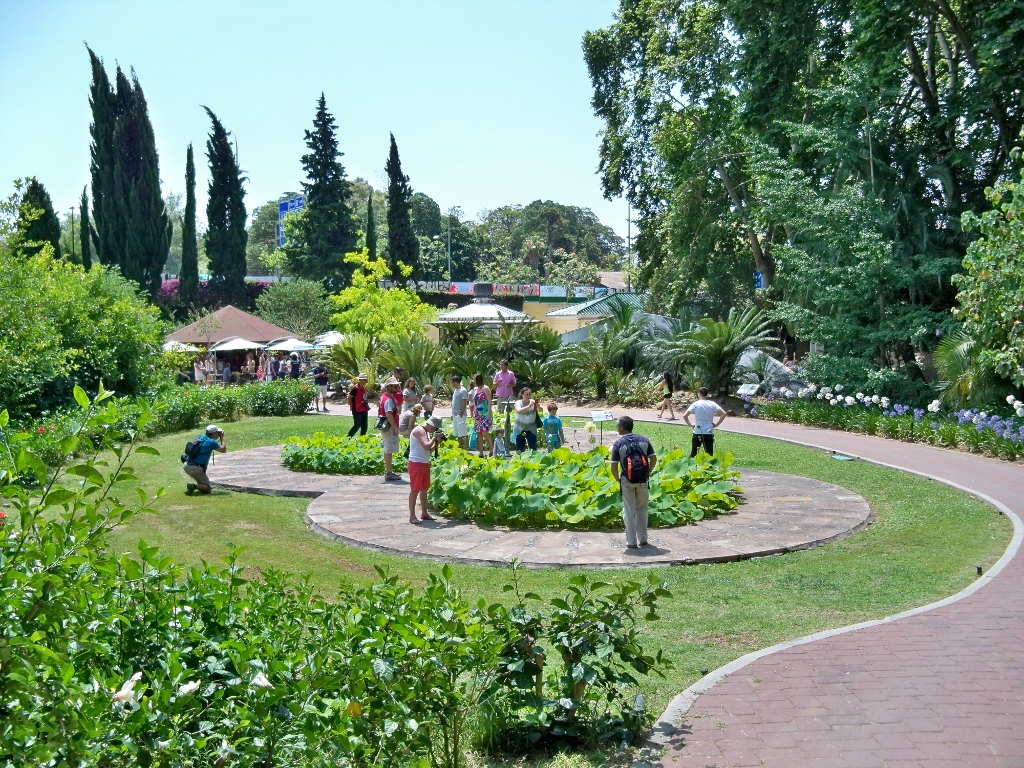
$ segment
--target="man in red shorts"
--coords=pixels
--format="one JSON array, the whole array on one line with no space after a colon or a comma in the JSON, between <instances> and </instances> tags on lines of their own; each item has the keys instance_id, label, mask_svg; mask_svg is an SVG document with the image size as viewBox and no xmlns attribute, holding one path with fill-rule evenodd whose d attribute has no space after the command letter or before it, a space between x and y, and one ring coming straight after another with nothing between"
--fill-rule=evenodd
<instances>
[{"instance_id":1,"label":"man in red shorts","mask_svg":"<svg viewBox=\"0 0 1024 768\"><path fill-rule=\"evenodd\" d=\"M408 461L408 468L410 484L409 507L409 522L414 524L433 519L427 512L427 492L430 486L430 463L431 453L442 436L437 434L443 421L438 417L433 417L413 428L410 434L410 451ZM415 511L417 495L419 497L421 512L420 519L416 518Z\"/></svg>"}]
</instances>

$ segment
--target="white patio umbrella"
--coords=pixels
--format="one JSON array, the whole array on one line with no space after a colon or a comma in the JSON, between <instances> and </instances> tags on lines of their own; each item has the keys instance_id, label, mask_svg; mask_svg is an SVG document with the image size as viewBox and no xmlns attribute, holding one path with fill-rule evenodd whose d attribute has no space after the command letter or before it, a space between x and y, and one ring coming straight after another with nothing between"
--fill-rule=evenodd
<instances>
[{"instance_id":1,"label":"white patio umbrella","mask_svg":"<svg viewBox=\"0 0 1024 768\"><path fill-rule=\"evenodd\" d=\"M314 340L314 344L318 347L323 348L332 346L344 340L345 335L335 330L331 330L317 336Z\"/></svg>"},{"instance_id":2,"label":"white patio umbrella","mask_svg":"<svg viewBox=\"0 0 1024 768\"><path fill-rule=\"evenodd\" d=\"M268 348L270 351L283 352L311 351L318 348L306 342L293 338L271 344Z\"/></svg>"},{"instance_id":3,"label":"white patio umbrella","mask_svg":"<svg viewBox=\"0 0 1024 768\"><path fill-rule=\"evenodd\" d=\"M198 352L199 348L192 345L176 341L167 341L162 346L162 350L169 352Z\"/></svg>"},{"instance_id":4,"label":"white patio umbrella","mask_svg":"<svg viewBox=\"0 0 1024 768\"><path fill-rule=\"evenodd\" d=\"M236 337L236 338L223 341L213 345L209 348L211 352L219 352L244 351L262 348L263 344Z\"/></svg>"}]
</instances>

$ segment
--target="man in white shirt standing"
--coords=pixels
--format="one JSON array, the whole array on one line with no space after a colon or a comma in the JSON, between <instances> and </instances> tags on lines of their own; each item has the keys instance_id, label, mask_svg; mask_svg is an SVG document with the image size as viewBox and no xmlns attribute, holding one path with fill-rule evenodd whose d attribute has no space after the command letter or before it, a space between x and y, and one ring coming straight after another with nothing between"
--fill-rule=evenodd
<instances>
[{"instance_id":1,"label":"man in white shirt standing","mask_svg":"<svg viewBox=\"0 0 1024 768\"><path fill-rule=\"evenodd\" d=\"M714 455L714 429L722 423L726 417L726 411L717 403L708 399L708 389L701 386L698 390L698 400L692 403L683 414L683 420L689 426L693 427L693 432L691 448L691 458L696 457L701 448L709 455Z\"/></svg>"},{"instance_id":2,"label":"man in white shirt standing","mask_svg":"<svg viewBox=\"0 0 1024 768\"><path fill-rule=\"evenodd\" d=\"M450 379L453 391L451 403L453 436L456 437L461 448L466 449L468 444L468 432L466 410L469 400L469 392L462 386L462 376L453 374Z\"/></svg>"}]
</instances>

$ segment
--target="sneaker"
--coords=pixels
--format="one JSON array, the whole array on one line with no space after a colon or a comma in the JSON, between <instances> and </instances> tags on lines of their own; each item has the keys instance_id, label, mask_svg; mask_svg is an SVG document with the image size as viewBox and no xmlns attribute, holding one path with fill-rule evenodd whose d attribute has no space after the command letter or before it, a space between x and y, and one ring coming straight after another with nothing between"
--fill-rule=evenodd
<instances>
[{"instance_id":1,"label":"sneaker","mask_svg":"<svg viewBox=\"0 0 1024 768\"><path fill-rule=\"evenodd\" d=\"M327 409L326 405L323 410L324 413L328 413L331 412Z\"/></svg>"},{"instance_id":2,"label":"sneaker","mask_svg":"<svg viewBox=\"0 0 1024 768\"><path fill-rule=\"evenodd\" d=\"M188 483L186 487L186 496L192 496L197 488L197 484Z\"/></svg>"},{"instance_id":3,"label":"sneaker","mask_svg":"<svg viewBox=\"0 0 1024 768\"><path fill-rule=\"evenodd\" d=\"M648 542L646 541L641 541L643 542L639 542L639 547L644 547L648 546Z\"/></svg>"}]
</instances>

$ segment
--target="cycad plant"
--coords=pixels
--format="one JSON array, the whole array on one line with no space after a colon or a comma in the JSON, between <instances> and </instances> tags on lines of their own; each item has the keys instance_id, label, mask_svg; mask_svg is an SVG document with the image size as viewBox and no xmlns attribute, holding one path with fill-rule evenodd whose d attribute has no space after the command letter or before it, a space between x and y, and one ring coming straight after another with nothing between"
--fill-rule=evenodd
<instances>
[{"instance_id":1,"label":"cycad plant","mask_svg":"<svg viewBox=\"0 0 1024 768\"><path fill-rule=\"evenodd\" d=\"M508 322L503 319L495 333L483 335L477 339L474 345L478 350L485 352L490 356L492 364L504 359L511 361L519 359L528 359L536 356L539 351L536 323L528 322Z\"/></svg>"},{"instance_id":2,"label":"cycad plant","mask_svg":"<svg viewBox=\"0 0 1024 768\"><path fill-rule=\"evenodd\" d=\"M478 321L468 321L464 322L453 322L440 325L440 344L453 352L465 351L475 339L479 338L482 332L482 324Z\"/></svg>"},{"instance_id":3,"label":"cycad plant","mask_svg":"<svg viewBox=\"0 0 1024 768\"><path fill-rule=\"evenodd\" d=\"M626 349L626 345L620 337L608 331L601 331L593 334L583 341L567 345L554 354L551 359L554 364L566 367L575 372L578 377L592 384L599 399L604 399L607 394L607 384L610 371L617 368Z\"/></svg>"},{"instance_id":4,"label":"cycad plant","mask_svg":"<svg viewBox=\"0 0 1024 768\"><path fill-rule=\"evenodd\" d=\"M405 376L415 378L421 386L424 382L432 383L448 373L450 355L447 349L434 343L422 335L413 334L393 338L387 342L387 347L377 356L376 361L380 367L389 370L400 368Z\"/></svg>"},{"instance_id":5,"label":"cycad plant","mask_svg":"<svg viewBox=\"0 0 1024 768\"><path fill-rule=\"evenodd\" d=\"M938 375L937 388L945 405L959 407L984 406L1004 397L1008 388L981 362L979 354L980 350L975 339L968 335L962 330L957 330L941 339L934 352L934 360Z\"/></svg>"},{"instance_id":6,"label":"cycad plant","mask_svg":"<svg viewBox=\"0 0 1024 768\"><path fill-rule=\"evenodd\" d=\"M750 308L740 314L734 307L725 321L716 321L710 318L701 319L693 329L663 342L663 355L680 367L688 362L696 366L698 374L712 391L725 395L729 394L730 388L736 377L738 361L746 349L769 351L775 346L772 331L762 312L754 308Z\"/></svg>"},{"instance_id":7,"label":"cycad plant","mask_svg":"<svg viewBox=\"0 0 1024 768\"><path fill-rule=\"evenodd\" d=\"M375 373L369 369L374 367L371 362L379 352L380 348L379 343L372 335L361 333L352 333L346 335L342 340L330 347L328 354L328 364L332 375L337 376L338 380L348 380L355 379L360 372Z\"/></svg>"}]
</instances>

